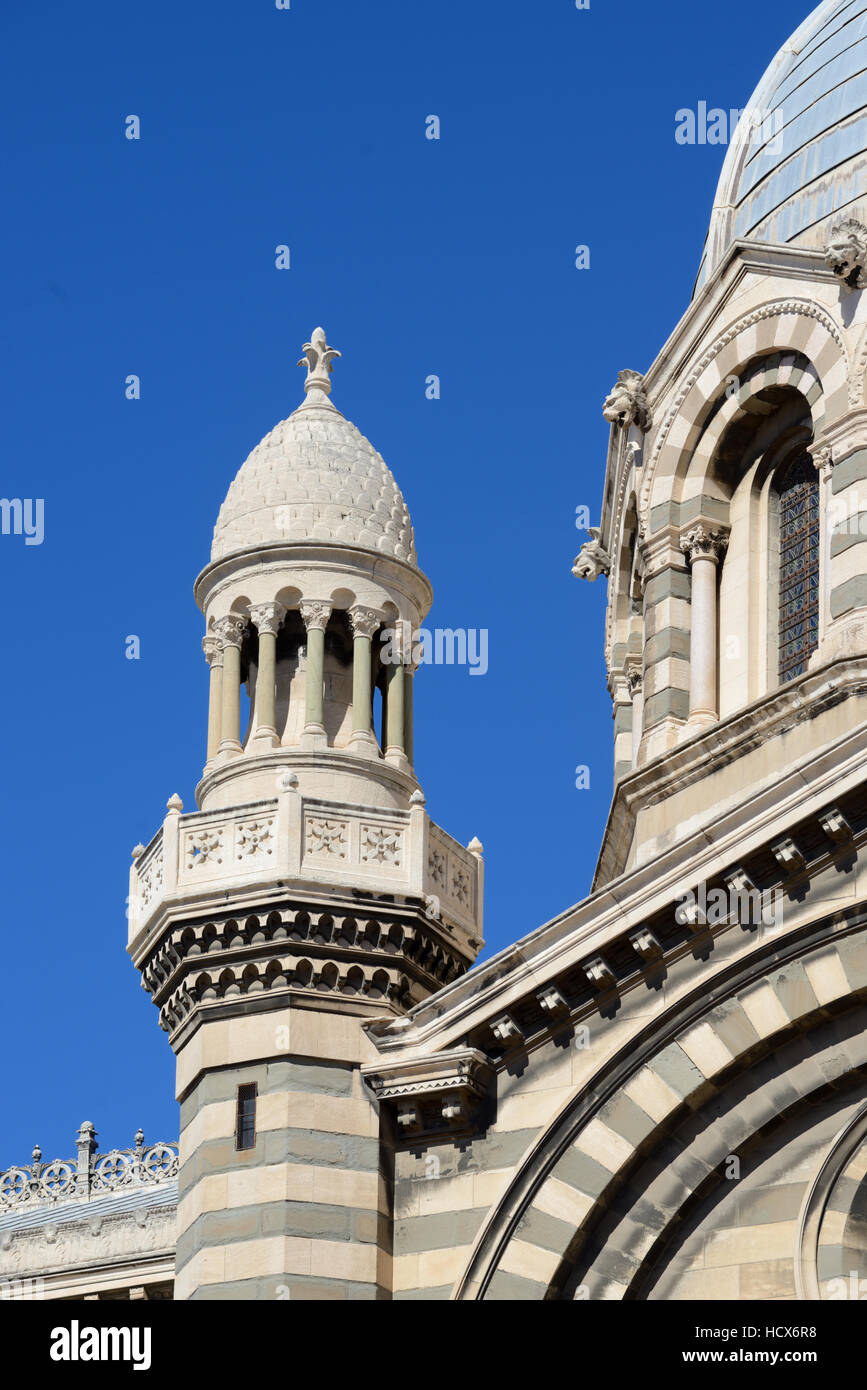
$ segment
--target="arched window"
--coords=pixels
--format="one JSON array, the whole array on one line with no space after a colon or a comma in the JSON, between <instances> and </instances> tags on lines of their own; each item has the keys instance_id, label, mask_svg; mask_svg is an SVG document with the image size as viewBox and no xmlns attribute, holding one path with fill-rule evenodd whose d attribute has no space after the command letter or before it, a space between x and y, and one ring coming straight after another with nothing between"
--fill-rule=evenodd
<instances>
[{"instance_id":1,"label":"arched window","mask_svg":"<svg viewBox=\"0 0 867 1390\"><path fill-rule=\"evenodd\" d=\"M819 602L819 478L809 454L799 455L785 470L779 481L779 591L778 676L781 685L803 673L818 642Z\"/></svg>"}]
</instances>

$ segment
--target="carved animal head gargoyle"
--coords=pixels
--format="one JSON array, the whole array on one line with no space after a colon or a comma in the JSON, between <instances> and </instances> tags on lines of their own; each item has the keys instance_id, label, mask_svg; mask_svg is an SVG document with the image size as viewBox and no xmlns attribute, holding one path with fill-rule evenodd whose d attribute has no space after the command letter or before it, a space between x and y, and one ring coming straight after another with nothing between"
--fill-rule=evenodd
<instances>
[{"instance_id":1,"label":"carved animal head gargoyle","mask_svg":"<svg viewBox=\"0 0 867 1390\"><path fill-rule=\"evenodd\" d=\"M626 428L635 423L644 433L651 428L652 416L645 389L644 378L640 373L628 369L619 372L616 384L604 403L603 416L610 423L621 428Z\"/></svg>"},{"instance_id":2,"label":"carved animal head gargoyle","mask_svg":"<svg viewBox=\"0 0 867 1390\"><path fill-rule=\"evenodd\" d=\"M855 218L847 218L833 226L825 251L825 262L846 288L850 290L861 290L867 283L867 228Z\"/></svg>"},{"instance_id":3,"label":"carved animal head gargoyle","mask_svg":"<svg viewBox=\"0 0 867 1390\"><path fill-rule=\"evenodd\" d=\"M591 539L583 545L574 563L572 572L575 577L593 581L601 574L607 576L611 569L611 559L608 553L601 544L601 530L597 528L588 528Z\"/></svg>"}]
</instances>

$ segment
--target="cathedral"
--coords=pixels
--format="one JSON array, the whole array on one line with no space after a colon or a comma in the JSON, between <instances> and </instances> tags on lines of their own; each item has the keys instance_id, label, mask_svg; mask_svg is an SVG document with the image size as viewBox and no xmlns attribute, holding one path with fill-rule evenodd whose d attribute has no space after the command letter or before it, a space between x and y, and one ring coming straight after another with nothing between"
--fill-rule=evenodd
<instances>
[{"instance_id":1,"label":"cathedral","mask_svg":"<svg viewBox=\"0 0 867 1390\"><path fill-rule=\"evenodd\" d=\"M384 459L331 400L345 365L318 327L304 345L304 400L255 447L229 487L196 588L210 692L200 734L205 759L193 809L172 797L149 842L132 849L128 948L176 1059L179 1136L101 1154L92 1122L82 1124L73 1158L45 1163L41 1153L0 1174L0 1278L24 1296L53 1299L300 1300L837 1300L867 1295L867 300L867 0L825 0L780 49L743 112L728 146L692 300L646 371L622 370L603 407L610 434L599 518L573 565L578 579L608 583L605 651L613 713L614 792L590 896L482 964L484 846L460 843L435 820L413 768L413 686L424 677L415 639L433 602L405 501Z\"/></svg>"}]
</instances>

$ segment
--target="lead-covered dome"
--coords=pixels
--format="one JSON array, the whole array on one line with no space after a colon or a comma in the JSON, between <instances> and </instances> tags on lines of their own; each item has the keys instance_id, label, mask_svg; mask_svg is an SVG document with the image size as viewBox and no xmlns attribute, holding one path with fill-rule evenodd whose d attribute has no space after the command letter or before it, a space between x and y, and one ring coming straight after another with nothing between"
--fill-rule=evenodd
<instances>
[{"instance_id":1,"label":"lead-covered dome","mask_svg":"<svg viewBox=\"0 0 867 1390\"><path fill-rule=\"evenodd\" d=\"M318 328L305 348L308 371L305 402L287 419L279 423L251 452L231 484L217 520L211 552L212 561L271 543L315 541L352 544L416 564L413 528L405 500L383 458L355 426L334 407L329 400L331 359L340 354L327 346L324 331Z\"/></svg>"},{"instance_id":2,"label":"lead-covered dome","mask_svg":"<svg viewBox=\"0 0 867 1390\"><path fill-rule=\"evenodd\" d=\"M729 148L714 203L709 233L698 281L702 284L737 239L754 239L777 243L795 242L813 247L824 245L831 222L843 214L853 215L859 202L867 198L867 0L829 0L818 6L777 54L749 102Z\"/></svg>"}]
</instances>

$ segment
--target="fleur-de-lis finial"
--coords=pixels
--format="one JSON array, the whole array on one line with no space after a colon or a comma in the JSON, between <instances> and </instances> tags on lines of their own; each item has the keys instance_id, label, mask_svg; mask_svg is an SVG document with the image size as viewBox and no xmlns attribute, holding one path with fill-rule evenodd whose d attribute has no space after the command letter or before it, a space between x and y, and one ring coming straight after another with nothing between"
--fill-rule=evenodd
<instances>
[{"instance_id":1,"label":"fleur-de-lis finial","mask_svg":"<svg viewBox=\"0 0 867 1390\"><path fill-rule=\"evenodd\" d=\"M299 360L298 365L307 365L308 372L305 384L305 393L314 390L320 391L327 396L331 391L332 359L342 356L339 351L328 346L324 329L318 326L314 331L309 342L305 343L303 351L305 355Z\"/></svg>"}]
</instances>

